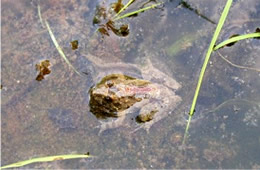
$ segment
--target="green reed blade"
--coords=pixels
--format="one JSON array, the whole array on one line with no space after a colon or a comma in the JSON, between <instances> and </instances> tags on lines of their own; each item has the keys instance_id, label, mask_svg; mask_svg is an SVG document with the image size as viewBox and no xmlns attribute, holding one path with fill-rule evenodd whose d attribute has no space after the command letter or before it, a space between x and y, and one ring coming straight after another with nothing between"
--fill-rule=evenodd
<instances>
[{"instance_id":1,"label":"green reed blade","mask_svg":"<svg viewBox=\"0 0 260 170\"><path fill-rule=\"evenodd\" d=\"M241 35L234 37L233 37L222 42L216 46L214 47L214 51L219 49L227 45L228 44L236 42L242 40L251 38L255 38L260 37L260 33L251 33L249 34Z\"/></svg>"},{"instance_id":2,"label":"green reed blade","mask_svg":"<svg viewBox=\"0 0 260 170\"><path fill-rule=\"evenodd\" d=\"M62 49L59 45L49 25L46 19L45 21L46 25L50 36L55 46L59 53L69 66L79 75L81 75L73 66L67 58L64 53Z\"/></svg>"},{"instance_id":3,"label":"green reed blade","mask_svg":"<svg viewBox=\"0 0 260 170\"><path fill-rule=\"evenodd\" d=\"M38 11L38 15L40 20L40 22L43 28L45 28L42 18L41 13L41 9L39 3L37 7Z\"/></svg>"},{"instance_id":4,"label":"green reed blade","mask_svg":"<svg viewBox=\"0 0 260 170\"><path fill-rule=\"evenodd\" d=\"M127 4L112 18L115 18L123 12L128 6L132 4L135 0L129 0Z\"/></svg>"},{"instance_id":5,"label":"green reed blade","mask_svg":"<svg viewBox=\"0 0 260 170\"><path fill-rule=\"evenodd\" d=\"M135 11L127 13L121 16L116 17L114 20L114 21L128 17L132 15L137 14L144 11L148 10L152 8L154 8L162 3L156 3L158 4L154 4L147 7L145 7Z\"/></svg>"},{"instance_id":6,"label":"green reed blade","mask_svg":"<svg viewBox=\"0 0 260 170\"><path fill-rule=\"evenodd\" d=\"M197 100L198 96L201 86L205 71L210 58L212 52L217 39L220 32L228 14L230 8L233 0L227 0L227 2L223 11L220 18L217 26L210 44L207 52L206 55L202 68L200 73L199 78L195 92L191 107L190 109L188 122L186 127L184 136L183 143L184 145L187 136L190 124L191 118L193 116Z\"/></svg>"},{"instance_id":7,"label":"green reed blade","mask_svg":"<svg viewBox=\"0 0 260 170\"><path fill-rule=\"evenodd\" d=\"M23 161L22 161L8 165L6 165L0 168L1 169L10 168L14 168L24 166L29 164L43 162L47 162L61 160L72 159L81 158L85 158L94 157L87 154L83 155L79 155L75 154L76 155L61 155L51 156L35 158Z\"/></svg>"}]
</instances>

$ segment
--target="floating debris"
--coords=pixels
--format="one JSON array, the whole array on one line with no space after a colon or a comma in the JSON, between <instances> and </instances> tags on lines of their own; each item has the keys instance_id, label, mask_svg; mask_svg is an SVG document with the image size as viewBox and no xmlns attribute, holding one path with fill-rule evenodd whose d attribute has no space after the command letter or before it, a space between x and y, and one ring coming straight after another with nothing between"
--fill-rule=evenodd
<instances>
[{"instance_id":1,"label":"floating debris","mask_svg":"<svg viewBox=\"0 0 260 170\"><path fill-rule=\"evenodd\" d=\"M162 3L153 4L149 6L145 7L144 6L150 2L152 1L149 1L142 6L142 8L132 12L127 13L121 16L120 17L121 12L122 12L128 8L135 0L129 0L129 1L125 6L122 2L122 0L118 0L117 2L108 4L109 5L98 5L96 8L95 15L93 18L93 25L99 24L98 25L99 28L96 30L99 31L103 37L106 36L110 36L109 32L110 30L115 34L120 37L125 37L130 34L129 33L129 28L128 24L124 24L118 25L115 24L115 21L121 19L128 17L132 17L136 16L140 13L145 11L156 7Z\"/></svg>"},{"instance_id":2,"label":"floating debris","mask_svg":"<svg viewBox=\"0 0 260 170\"><path fill-rule=\"evenodd\" d=\"M118 2L112 4L111 7L117 14L124 6L122 3L122 0L118 0Z\"/></svg>"},{"instance_id":3,"label":"floating debris","mask_svg":"<svg viewBox=\"0 0 260 170\"><path fill-rule=\"evenodd\" d=\"M49 60L46 60L42 61L38 64L36 64L36 70L40 72L39 73L37 77L36 78L37 81L39 81L43 80L45 75L47 75L51 73L51 70L49 69L50 65L51 65Z\"/></svg>"},{"instance_id":4,"label":"floating debris","mask_svg":"<svg viewBox=\"0 0 260 170\"><path fill-rule=\"evenodd\" d=\"M110 30L116 35L120 37L126 37L129 33L129 28L128 24L124 24L119 27L119 28L116 26L114 21L110 20L108 22L102 25L101 24L99 29L98 27L98 30L101 34L103 36L107 36L111 35L109 33Z\"/></svg>"},{"instance_id":5,"label":"floating debris","mask_svg":"<svg viewBox=\"0 0 260 170\"><path fill-rule=\"evenodd\" d=\"M260 28L256 28L255 34L256 33L260 33ZM260 39L260 37L255 37L255 39Z\"/></svg>"},{"instance_id":6,"label":"floating debris","mask_svg":"<svg viewBox=\"0 0 260 170\"><path fill-rule=\"evenodd\" d=\"M79 49L78 48L78 40L75 40L70 42L72 49L73 50Z\"/></svg>"},{"instance_id":7,"label":"floating debris","mask_svg":"<svg viewBox=\"0 0 260 170\"><path fill-rule=\"evenodd\" d=\"M70 67L79 75L81 75L73 66L67 58L62 49L59 45L50 27L48 22L47 21L46 19L45 22L45 23L47 27L47 29L51 38L53 42L53 43L61 56Z\"/></svg>"},{"instance_id":8,"label":"floating debris","mask_svg":"<svg viewBox=\"0 0 260 170\"><path fill-rule=\"evenodd\" d=\"M227 47L231 47L232 46L237 42L239 41L235 41L227 44L226 45ZM240 34L235 34L231 36L228 38L230 39L234 37L238 37L239 35ZM225 47L224 45L223 47Z\"/></svg>"},{"instance_id":9,"label":"floating debris","mask_svg":"<svg viewBox=\"0 0 260 170\"><path fill-rule=\"evenodd\" d=\"M100 32L102 36L107 35L105 36L109 36L109 32L108 31L105 27L102 27L97 30Z\"/></svg>"}]
</instances>

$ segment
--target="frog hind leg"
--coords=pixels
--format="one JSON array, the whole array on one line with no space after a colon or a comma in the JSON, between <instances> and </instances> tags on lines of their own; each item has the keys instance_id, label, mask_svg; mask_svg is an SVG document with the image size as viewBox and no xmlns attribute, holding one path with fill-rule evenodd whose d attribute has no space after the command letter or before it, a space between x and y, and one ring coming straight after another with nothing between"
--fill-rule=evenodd
<instances>
[{"instance_id":1,"label":"frog hind leg","mask_svg":"<svg viewBox=\"0 0 260 170\"><path fill-rule=\"evenodd\" d=\"M152 126L154 122L146 122L144 123L132 131L131 130L131 134L136 132L141 129L144 129L147 133L148 135L150 130L150 129Z\"/></svg>"},{"instance_id":2,"label":"frog hind leg","mask_svg":"<svg viewBox=\"0 0 260 170\"><path fill-rule=\"evenodd\" d=\"M172 113L172 110L176 108L178 104L182 101L181 97L180 97L176 95L170 95L169 97L163 98L161 102L156 102L150 103L144 106L140 111L139 115L148 115L148 117L147 119L144 118L143 121L138 128L131 132L133 133L139 130L140 129L145 129L148 134L150 129L153 125L153 124L168 116L168 115ZM166 91L165 93L171 93ZM168 108L170 107L171 109ZM146 121L144 120L148 120ZM152 117L149 117L150 116Z\"/></svg>"},{"instance_id":3,"label":"frog hind leg","mask_svg":"<svg viewBox=\"0 0 260 170\"><path fill-rule=\"evenodd\" d=\"M122 114L122 115L115 119L115 120L107 122L101 122L101 125L99 127L100 129L98 134L99 136L105 131L110 129L114 129L124 125L125 127L124 122L125 118L125 114Z\"/></svg>"},{"instance_id":4,"label":"frog hind leg","mask_svg":"<svg viewBox=\"0 0 260 170\"><path fill-rule=\"evenodd\" d=\"M152 80L155 79L161 83L162 84L166 86L171 89L176 90L180 88L181 88L181 84L179 83L174 79L168 75L164 73L155 67L153 65L150 59L147 59L146 63L147 65L143 67L142 72L143 77L148 80Z\"/></svg>"},{"instance_id":5,"label":"frog hind leg","mask_svg":"<svg viewBox=\"0 0 260 170\"><path fill-rule=\"evenodd\" d=\"M160 104L158 103L149 103L142 107L140 111L138 117L137 115L136 120L139 124L139 127L132 131L132 134L140 129L142 129L146 130L147 133L149 133L149 131L153 124L158 121L158 118L159 118L160 121L161 118L158 117L159 115L157 114L160 114Z\"/></svg>"}]
</instances>

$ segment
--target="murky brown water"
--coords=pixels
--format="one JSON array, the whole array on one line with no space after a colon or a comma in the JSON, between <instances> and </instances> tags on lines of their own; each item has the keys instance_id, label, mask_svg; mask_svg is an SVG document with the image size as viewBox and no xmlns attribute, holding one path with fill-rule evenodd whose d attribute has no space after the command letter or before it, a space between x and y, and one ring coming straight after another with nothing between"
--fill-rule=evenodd
<instances>
[{"instance_id":1,"label":"murky brown water","mask_svg":"<svg viewBox=\"0 0 260 170\"><path fill-rule=\"evenodd\" d=\"M194 118L191 124L190 135L185 147L181 147L181 143L189 108L202 62L215 27L216 26L192 11L179 5L180 1L166 2L164 8L147 11L135 17L118 21L129 24L130 34L124 38L112 35L103 39L94 30L98 27L93 26L92 21L98 1L68 0L61 2L57 0L40 1L20 0L2 0L2 15L1 19L2 29L2 61L1 74L2 78L1 123L1 163L5 165L19 161L42 156L91 152L96 158L62 161L29 165L25 168L179 168L259 168L260 138L260 83L259 72L242 69L234 67L220 58L217 53L213 54L205 76ZM88 100L88 90L96 83L94 75L101 70L93 66L89 59L84 56L88 54L95 55L103 61L104 65L117 62L134 64L141 67L144 60L149 56L154 66L169 76L176 79L183 87L175 93L182 97L182 103L166 118L154 124L148 133L143 130L132 133L125 127L108 130L98 136L100 121L89 111ZM255 31L259 27L260 3L256 0L239 0L234 2L227 20L220 35L218 42L227 38L234 34L243 34ZM220 50L229 60L236 64L260 69L260 40L253 39L240 42L231 47ZM192 0L188 3L213 21L217 22L226 1L216 3ZM37 9L39 3L43 20L48 20L57 40L72 64L78 71L89 73L79 77L65 62L60 56L53 43L45 26L41 24ZM51 73L41 81L36 81L37 73L35 65L46 58L51 64ZM74 40L79 40L79 47L76 51L71 49L70 42ZM135 9L140 4L134 4L131 8Z\"/></svg>"}]
</instances>

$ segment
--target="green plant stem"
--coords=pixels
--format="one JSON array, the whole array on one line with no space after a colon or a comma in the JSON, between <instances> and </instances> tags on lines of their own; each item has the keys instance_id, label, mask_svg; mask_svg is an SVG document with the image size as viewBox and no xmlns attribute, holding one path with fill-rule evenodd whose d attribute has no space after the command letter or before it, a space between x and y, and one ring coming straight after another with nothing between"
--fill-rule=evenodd
<instances>
[{"instance_id":1,"label":"green plant stem","mask_svg":"<svg viewBox=\"0 0 260 170\"><path fill-rule=\"evenodd\" d=\"M38 11L38 15L40 20L40 22L43 28L45 28L42 18L41 13L41 9L39 3L37 7Z\"/></svg>"},{"instance_id":2,"label":"green plant stem","mask_svg":"<svg viewBox=\"0 0 260 170\"><path fill-rule=\"evenodd\" d=\"M241 35L234 37L233 37L222 42L216 46L214 47L214 51L215 51L227 45L228 44L236 42L242 40L251 38L255 38L260 37L260 33L251 33L249 34Z\"/></svg>"},{"instance_id":3,"label":"green plant stem","mask_svg":"<svg viewBox=\"0 0 260 170\"><path fill-rule=\"evenodd\" d=\"M22 161L1 167L1 169L10 168L14 168L24 166L29 164L43 162L47 162L61 160L70 159L83 158L87 158L92 157L92 156L85 154L87 155L78 155L74 154L76 155L61 155L51 156L35 158L23 161Z\"/></svg>"},{"instance_id":4,"label":"green plant stem","mask_svg":"<svg viewBox=\"0 0 260 170\"><path fill-rule=\"evenodd\" d=\"M201 86L205 71L209 60L215 44L219 34L225 21L229 11L230 7L232 3L232 0L227 0L227 2L219 20L219 21L212 39L207 52L206 55L204 62L202 67L197 85L192 103L189 114L189 117L185 132L183 142L184 145L188 132L191 119L192 115L193 116L197 100Z\"/></svg>"},{"instance_id":5,"label":"green plant stem","mask_svg":"<svg viewBox=\"0 0 260 170\"><path fill-rule=\"evenodd\" d=\"M119 16L112 20L114 21L128 17L132 15L137 14L144 11L148 10L152 8L154 8L162 3L157 3L159 4L154 4L147 7L145 7L135 11L127 13L121 16Z\"/></svg>"},{"instance_id":6,"label":"green plant stem","mask_svg":"<svg viewBox=\"0 0 260 170\"><path fill-rule=\"evenodd\" d=\"M128 6L132 4L135 0L129 0L127 4L112 18L115 18L121 14Z\"/></svg>"},{"instance_id":7,"label":"green plant stem","mask_svg":"<svg viewBox=\"0 0 260 170\"><path fill-rule=\"evenodd\" d=\"M81 75L73 66L67 58L62 49L59 45L49 25L46 19L45 21L46 25L50 36L55 46L59 53L65 61L77 74L81 76Z\"/></svg>"}]
</instances>

